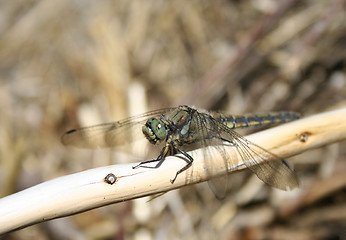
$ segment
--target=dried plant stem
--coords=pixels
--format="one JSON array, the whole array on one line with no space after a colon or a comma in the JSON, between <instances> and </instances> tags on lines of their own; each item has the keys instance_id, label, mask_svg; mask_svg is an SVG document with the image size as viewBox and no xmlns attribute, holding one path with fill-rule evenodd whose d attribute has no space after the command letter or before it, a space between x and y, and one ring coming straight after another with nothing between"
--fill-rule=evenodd
<instances>
[{"instance_id":1,"label":"dried plant stem","mask_svg":"<svg viewBox=\"0 0 346 240\"><path fill-rule=\"evenodd\" d=\"M74 214L110 204L170 190L178 188L188 184L192 184L207 180L209 172L205 171L206 168L202 150L198 149L189 153L195 158L192 167L180 174L173 185L170 181L178 170L186 164L180 157L168 157L160 167L156 169L142 168L132 169L135 163L108 166L89 170L70 175L57 178L37 185L25 190L0 199L0 234L44 221ZM284 158L289 157L310 149L346 139L346 108L340 109L316 115L247 136L249 140L267 149L277 155ZM220 166L215 174L221 174L226 172L222 158L216 154L212 164ZM245 165L234 159L232 169L243 169ZM228 151L237 158L236 150L232 147L226 147ZM105 178L110 174L114 174L115 178L110 177L107 182ZM113 184L109 183L114 180Z\"/></svg>"}]
</instances>

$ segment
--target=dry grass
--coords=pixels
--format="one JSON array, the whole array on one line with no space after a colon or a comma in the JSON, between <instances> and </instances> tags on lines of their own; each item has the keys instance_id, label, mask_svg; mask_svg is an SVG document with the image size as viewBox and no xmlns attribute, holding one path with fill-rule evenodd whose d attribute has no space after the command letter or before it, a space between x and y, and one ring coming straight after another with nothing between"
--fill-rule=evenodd
<instances>
[{"instance_id":1,"label":"dry grass","mask_svg":"<svg viewBox=\"0 0 346 240\"><path fill-rule=\"evenodd\" d=\"M346 90L346 27L345 0L277 1L125 1L31 1L0 2L0 13L0 194L4 196L55 177L107 164L112 161L109 152L69 149L62 146L58 140L64 131L78 126L121 119L131 115L159 108L184 104L232 113L261 112L276 110L295 110L307 115L345 104ZM256 180L243 174L232 178L235 187L223 201L216 200L205 184L172 192L149 202L143 199L109 206L74 216L37 225L7 235L5 239L51 238L128 239L158 238L183 239L340 239L345 232L346 215L345 210L345 143L339 143L295 157L292 161L304 185L298 192L282 193L263 186Z\"/></svg>"}]
</instances>

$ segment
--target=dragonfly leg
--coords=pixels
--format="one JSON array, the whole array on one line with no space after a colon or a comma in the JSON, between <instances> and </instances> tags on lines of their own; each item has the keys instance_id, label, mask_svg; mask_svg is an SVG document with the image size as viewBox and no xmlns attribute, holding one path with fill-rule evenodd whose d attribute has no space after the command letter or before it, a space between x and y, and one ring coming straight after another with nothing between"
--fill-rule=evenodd
<instances>
[{"instance_id":1,"label":"dragonfly leg","mask_svg":"<svg viewBox=\"0 0 346 240\"><path fill-rule=\"evenodd\" d=\"M177 172L174 178L172 179L171 180L172 185L175 181L178 175L179 174L189 168L192 164L194 159L188 154L184 151L181 150L177 148L175 148L176 151L184 155L187 158L182 158L188 163L185 166L178 171Z\"/></svg>"},{"instance_id":2,"label":"dragonfly leg","mask_svg":"<svg viewBox=\"0 0 346 240\"><path fill-rule=\"evenodd\" d=\"M156 168L160 167L168 153L168 152L170 149L170 145L166 145L162 150L159 156L155 159L150 160L141 162L132 168L135 169L140 167L147 168ZM152 163L153 162L159 162L154 166L143 166L143 165L148 163Z\"/></svg>"},{"instance_id":3,"label":"dragonfly leg","mask_svg":"<svg viewBox=\"0 0 346 240\"><path fill-rule=\"evenodd\" d=\"M156 168L160 167L165 159L166 155L167 157L168 152L176 152L180 153L186 157L181 158L186 161L187 164L177 172L174 178L170 180L172 184L173 184L179 174L187 169L192 165L193 159L191 156L184 151L183 151L168 144L162 149L162 150L160 154L157 159L150 160L141 162L137 165L131 168L135 169L140 167L147 168ZM159 162L154 166L146 166L143 164L151 163L153 162Z\"/></svg>"}]
</instances>

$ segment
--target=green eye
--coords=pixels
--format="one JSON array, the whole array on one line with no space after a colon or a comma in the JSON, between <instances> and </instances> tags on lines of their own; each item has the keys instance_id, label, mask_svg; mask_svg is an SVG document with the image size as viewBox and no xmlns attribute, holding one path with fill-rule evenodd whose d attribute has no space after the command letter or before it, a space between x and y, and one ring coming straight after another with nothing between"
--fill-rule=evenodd
<instances>
[{"instance_id":1,"label":"green eye","mask_svg":"<svg viewBox=\"0 0 346 240\"><path fill-rule=\"evenodd\" d=\"M156 118L150 118L142 128L142 131L145 136L151 143L156 144L160 143L160 142L166 138L167 134L166 127L165 129L165 124L160 120Z\"/></svg>"}]
</instances>

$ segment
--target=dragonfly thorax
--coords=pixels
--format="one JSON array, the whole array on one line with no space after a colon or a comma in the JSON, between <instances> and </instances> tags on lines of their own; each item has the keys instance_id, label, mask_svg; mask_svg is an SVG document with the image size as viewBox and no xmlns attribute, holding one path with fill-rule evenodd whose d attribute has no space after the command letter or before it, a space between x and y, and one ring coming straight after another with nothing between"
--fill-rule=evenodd
<instances>
[{"instance_id":1,"label":"dragonfly thorax","mask_svg":"<svg viewBox=\"0 0 346 240\"><path fill-rule=\"evenodd\" d=\"M150 143L154 144L158 144L165 140L167 136L167 130L165 125L164 122L159 119L155 118L151 118L147 120L146 124L142 127L142 131L145 136L149 141Z\"/></svg>"}]
</instances>

